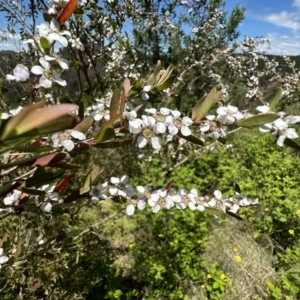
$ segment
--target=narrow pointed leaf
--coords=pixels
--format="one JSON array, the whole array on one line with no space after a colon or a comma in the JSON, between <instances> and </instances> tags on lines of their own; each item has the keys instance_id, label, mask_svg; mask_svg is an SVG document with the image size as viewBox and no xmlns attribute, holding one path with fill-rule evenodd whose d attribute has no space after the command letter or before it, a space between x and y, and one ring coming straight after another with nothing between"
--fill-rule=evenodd
<instances>
[{"instance_id":1,"label":"narrow pointed leaf","mask_svg":"<svg viewBox=\"0 0 300 300\"><path fill-rule=\"evenodd\" d=\"M90 188L92 183L93 183L94 179L95 180L102 170L99 166L95 166L93 170L91 170L86 179L84 185L84 187L88 187Z\"/></svg>"},{"instance_id":2,"label":"narrow pointed leaf","mask_svg":"<svg viewBox=\"0 0 300 300\"><path fill-rule=\"evenodd\" d=\"M278 103L281 97L282 93L282 88L280 87L277 92L275 96L271 101L269 105L270 110L273 111L276 106Z\"/></svg>"},{"instance_id":3,"label":"narrow pointed leaf","mask_svg":"<svg viewBox=\"0 0 300 300\"><path fill-rule=\"evenodd\" d=\"M56 162L60 161L66 157L66 153L53 153L49 154L45 153L47 154L43 154L17 161L16 161L9 163L0 165L0 169L5 169L10 168L16 166L28 166L32 167L39 166L46 166L52 163L56 163Z\"/></svg>"},{"instance_id":4,"label":"narrow pointed leaf","mask_svg":"<svg viewBox=\"0 0 300 300\"><path fill-rule=\"evenodd\" d=\"M45 53L45 54L50 55L50 45L48 39L44 37L41 37L40 40L41 47L42 47Z\"/></svg>"},{"instance_id":5,"label":"narrow pointed leaf","mask_svg":"<svg viewBox=\"0 0 300 300\"><path fill-rule=\"evenodd\" d=\"M123 147L124 146L132 143L132 139L127 139L129 140L122 140L109 142L105 142L91 145L92 147L106 149L110 148L114 148Z\"/></svg>"},{"instance_id":6,"label":"narrow pointed leaf","mask_svg":"<svg viewBox=\"0 0 300 300\"><path fill-rule=\"evenodd\" d=\"M69 0L68 4L66 5L61 13L58 17L57 20L60 25L64 24L70 17L75 10L77 6L77 0Z\"/></svg>"},{"instance_id":7,"label":"narrow pointed leaf","mask_svg":"<svg viewBox=\"0 0 300 300\"><path fill-rule=\"evenodd\" d=\"M300 151L300 144L299 144L295 141L291 139L287 138L284 140L284 144L289 147L293 148L299 151Z\"/></svg>"},{"instance_id":8,"label":"narrow pointed leaf","mask_svg":"<svg viewBox=\"0 0 300 300\"><path fill-rule=\"evenodd\" d=\"M65 188L74 177L74 175L72 174L70 175L69 175L65 178L60 181L55 188L54 191L55 192L59 193L60 192Z\"/></svg>"},{"instance_id":9,"label":"narrow pointed leaf","mask_svg":"<svg viewBox=\"0 0 300 300\"><path fill-rule=\"evenodd\" d=\"M196 137L192 135L187 136L183 136L179 131L177 134L177 135L182 138L192 143L197 145L204 146L204 145L203 141Z\"/></svg>"},{"instance_id":10,"label":"narrow pointed leaf","mask_svg":"<svg viewBox=\"0 0 300 300\"><path fill-rule=\"evenodd\" d=\"M205 207L204 212L205 213L211 214L214 215L224 215L225 213L225 212L219 209L211 207Z\"/></svg>"},{"instance_id":11,"label":"narrow pointed leaf","mask_svg":"<svg viewBox=\"0 0 300 300\"><path fill-rule=\"evenodd\" d=\"M166 89L171 86L171 85L174 81L176 77L174 76L172 76L170 77L161 84L155 88L159 91L163 91L162 90Z\"/></svg>"},{"instance_id":12,"label":"narrow pointed leaf","mask_svg":"<svg viewBox=\"0 0 300 300\"><path fill-rule=\"evenodd\" d=\"M125 98L127 98L128 93L130 89L130 81L128 77L127 76L124 80L123 85L123 89L125 93Z\"/></svg>"},{"instance_id":13,"label":"narrow pointed leaf","mask_svg":"<svg viewBox=\"0 0 300 300\"><path fill-rule=\"evenodd\" d=\"M6 183L0 187L0 197L1 197L9 193L10 192L11 192L15 189L16 189L21 186L21 182L10 181Z\"/></svg>"},{"instance_id":14,"label":"narrow pointed leaf","mask_svg":"<svg viewBox=\"0 0 300 300\"><path fill-rule=\"evenodd\" d=\"M110 118L114 117L119 111L121 98L120 99L121 93L119 89L115 89L113 93L110 105Z\"/></svg>"},{"instance_id":15,"label":"narrow pointed leaf","mask_svg":"<svg viewBox=\"0 0 300 300\"><path fill-rule=\"evenodd\" d=\"M86 133L93 123L94 120L93 117L89 117L85 119L80 123L74 127L74 130L76 130L83 133Z\"/></svg>"},{"instance_id":16,"label":"narrow pointed leaf","mask_svg":"<svg viewBox=\"0 0 300 300\"><path fill-rule=\"evenodd\" d=\"M5 129L0 131L2 132L0 140L3 140L15 130L15 127L19 125L23 120L25 118L29 116L35 111L40 108L43 107L46 102L46 99L45 99L33 104L31 104L25 107L16 115L12 117L5 123Z\"/></svg>"},{"instance_id":17,"label":"narrow pointed leaf","mask_svg":"<svg viewBox=\"0 0 300 300\"><path fill-rule=\"evenodd\" d=\"M194 121L198 121L202 119L208 112L213 105L215 101L217 92L215 87L213 87L213 88L205 98L203 97L200 99L192 110L192 120Z\"/></svg>"},{"instance_id":18,"label":"narrow pointed leaf","mask_svg":"<svg viewBox=\"0 0 300 300\"><path fill-rule=\"evenodd\" d=\"M96 140L97 143L99 143L109 140L115 136L115 132L113 128L109 127L110 128L103 128L100 133Z\"/></svg>"},{"instance_id":19,"label":"narrow pointed leaf","mask_svg":"<svg viewBox=\"0 0 300 300\"><path fill-rule=\"evenodd\" d=\"M244 119L236 123L238 124L235 124L239 127L250 127L259 126L265 124L270 123L276 120L281 117L277 114L273 113L265 113L267 114L263 114L255 116L250 117L246 119Z\"/></svg>"}]
</instances>

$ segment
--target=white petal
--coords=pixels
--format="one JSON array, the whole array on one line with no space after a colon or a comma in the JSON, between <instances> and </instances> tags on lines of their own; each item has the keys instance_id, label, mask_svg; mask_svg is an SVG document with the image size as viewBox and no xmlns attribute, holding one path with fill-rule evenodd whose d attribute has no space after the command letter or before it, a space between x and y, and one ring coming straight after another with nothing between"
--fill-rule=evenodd
<instances>
[{"instance_id":1,"label":"white petal","mask_svg":"<svg viewBox=\"0 0 300 300\"><path fill-rule=\"evenodd\" d=\"M7 256L0 256L0 265L7 262L9 260Z\"/></svg>"},{"instance_id":2,"label":"white petal","mask_svg":"<svg viewBox=\"0 0 300 300\"><path fill-rule=\"evenodd\" d=\"M85 133L84 135L83 133L76 130L72 130L71 133L72 137L76 138L77 139L82 140L86 139Z\"/></svg>"},{"instance_id":3,"label":"white petal","mask_svg":"<svg viewBox=\"0 0 300 300\"><path fill-rule=\"evenodd\" d=\"M143 210L146 206L146 202L144 201L140 201L142 200L138 201L137 206L139 210Z\"/></svg>"},{"instance_id":4,"label":"white petal","mask_svg":"<svg viewBox=\"0 0 300 300\"><path fill-rule=\"evenodd\" d=\"M42 75L39 81L39 82L41 85L42 86L46 88L51 88L52 86L52 81L51 81L48 79L43 75Z\"/></svg>"},{"instance_id":5,"label":"white petal","mask_svg":"<svg viewBox=\"0 0 300 300\"><path fill-rule=\"evenodd\" d=\"M158 150L162 147L161 146L160 139L157 137L152 137L151 140L151 142L153 149Z\"/></svg>"},{"instance_id":6,"label":"white petal","mask_svg":"<svg viewBox=\"0 0 300 300\"><path fill-rule=\"evenodd\" d=\"M265 106L259 106L255 109L262 113L265 113L269 111L270 109L268 105L263 105Z\"/></svg>"},{"instance_id":7,"label":"white petal","mask_svg":"<svg viewBox=\"0 0 300 300\"><path fill-rule=\"evenodd\" d=\"M139 136L137 140L138 147L141 148L145 147L147 144L147 139L141 136Z\"/></svg>"},{"instance_id":8,"label":"white petal","mask_svg":"<svg viewBox=\"0 0 300 300\"><path fill-rule=\"evenodd\" d=\"M181 132L183 136L187 136L191 135L191 131L187 126L183 126L181 129Z\"/></svg>"},{"instance_id":9,"label":"white petal","mask_svg":"<svg viewBox=\"0 0 300 300\"><path fill-rule=\"evenodd\" d=\"M124 185L126 185L129 181L129 176L127 175L125 175L121 177L120 182Z\"/></svg>"},{"instance_id":10,"label":"white petal","mask_svg":"<svg viewBox=\"0 0 300 300\"><path fill-rule=\"evenodd\" d=\"M47 62L44 57L41 57L39 60L40 63L44 69L49 70L50 70L51 66L50 63Z\"/></svg>"},{"instance_id":11,"label":"white petal","mask_svg":"<svg viewBox=\"0 0 300 300\"><path fill-rule=\"evenodd\" d=\"M284 135L283 135L279 136L279 138L277 140L277 145L281 147L283 147L285 139L286 139L286 136Z\"/></svg>"},{"instance_id":12,"label":"white petal","mask_svg":"<svg viewBox=\"0 0 300 300\"><path fill-rule=\"evenodd\" d=\"M176 118L179 118L181 116L181 112L177 110L171 110L171 114Z\"/></svg>"},{"instance_id":13,"label":"white petal","mask_svg":"<svg viewBox=\"0 0 300 300\"><path fill-rule=\"evenodd\" d=\"M40 66L34 66L31 68L31 72L36 75L40 75L44 73L44 69Z\"/></svg>"},{"instance_id":14,"label":"white petal","mask_svg":"<svg viewBox=\"0 0 300 300\"><path fill-rule=\"evenodd\" d=\"M59 64L62 69L64 69L64 70L69 68L69 61L63 58L60 58L58 61Z\"/></svg>"},{"instance_id":15,"label":"white petal","mask_svg":"<svg viewBox=\"0 0 300 300\"><path fill-rule=\"evenodd\" d=\"M117 187L113 187L113 186L109 188L109 193L113 196L115 196L118 192L119 191Z\"/></svg>"},{"instance_id":16,"label":"white petal","mask_svg":"<svg viewBox=\"0 0 300 300\"><path fill-rule=\"evenodd\" d=\"M133 215L135 211L135 206L133 204L129 204L126 209L126 214L129 215Z\"/></svg>"},{"instance_id":17,"label":"white petal","mask_svg":"<svg viewBox=\"0 0 300 300\"><path fill-rule=\"evenodd\" d=\"M152 211L153 213L157 213L160 209L160 207L157 203L156 205L152 207Z\"/></svg>"},{"instance_id":18,"label":"white petal","mask_svg":"<svg viewBox=\"0 0 300 300\"><path fill-rule=\"evenodd\" d=\"M178 129L173 123L169 125L168 128L170 135L174 136L175 135L178 133Z\"/></svg>"},{"instance_id":19,"label":"white petal","mask_svg":"<svg viewBox=\"0 0 300 300\"><path fill-rule=\"evenodd\" d=\"M7 80L15 80L18 79L14 76L10 74L7 74L6 77Z\"/></svg>"},{"instance_id":20,"label":"white petal","mask_svg":"<svg viewBox=\"0 0 300 300\"><path fill-rule=\"evenodd\" d=\"M267 124L262 125L259 127L259 131L263 132L267 132L271 131L273 127L271 123L267 123Z\"/></svg>"},{"instance_id":21,"label":"white petal","mask_svg":"<svg viewBox=\"0 0 300 300\"><path fill-rule=\"evenodd\" d=\"M155 127L157 133L161 133L161 134L165 133L167 128L166 129L166 124L161 122L158 122Z\"/></svg>"},{"instance_id":22,"label":"white petal","mask_svg":"<svg viewBox=\"0 0 300 300\"><path fill-rule=\"evenodd\" d=\"M287 128L286 135L289 139L294 139L298 138L298 135L294 128L289 128L288 130Z\"/></svg>"},{"instance_id":23,"label":"white petal","mask_svg":"<svg viewBox=\"0 0 300 300\"><path fill-rule=\"evenodd\" d=\"M52 204L48 202L44 202L40 207L40 208L43 212L47 212L46 213L51 211L52 207Z\"/></svg>"},{"instance_id":24,"label":"white petal","mask_svg":"<svg viewBox=\"0 0 300 300\"><path fill-rule=\"evenodd\" d=\"M215 198L216 197L219 201L222 197L222 193L218 190L214 191Z\"/></svg>"},{"instance_id":25,"label":"white petal","mask_svg":"<svg viewBox=\"0 0 300 300\"><path fill-rule=\"evenodd\" d=\"M72 151L74 149L74 145L75 146L73 141L71 140L65 140L61 142L62 146L68 151Z\"/></svg>"},{"instance_id":26,"label":"white petal","mask_svg":"<svg viewBox=\"0 0 300 300\"><path fill-rule=\"evenodd\" d=\"M110 182L116 185L120 184L120 179L116 177L111 177Z\"/></svg>"},{"instance_id":27,"label":"white petal","mask_svg":"<svg viewBox=\"0 0 300 300\"><path fill-rule=\"evenodd\" d=\"M293 124L298 123L300 122L300 117L298 116L288 116L283 119L289 124Z\"/></svg>"},{"instance_id":28,"label":"white petal","mask_svg":"<svg viewBox=\"0 0 300 300\"><path fill-rule=\"evenodd\" d=\"M145 109L145 111L151 114L155 115L157 112L158 111L154 108L148 108L150 109Z\"/></svg>"}]
</instances>

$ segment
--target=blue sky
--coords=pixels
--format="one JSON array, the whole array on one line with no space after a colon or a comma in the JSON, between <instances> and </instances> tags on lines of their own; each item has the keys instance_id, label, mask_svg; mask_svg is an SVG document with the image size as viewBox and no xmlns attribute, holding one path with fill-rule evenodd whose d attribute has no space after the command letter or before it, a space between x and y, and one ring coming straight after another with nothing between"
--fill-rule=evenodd
<instances>
[{"instance_id":1,"label":"blue sky","mask_svg":"<svg viewBox=\"0 0 300 300\"><path fill-rule=\"evenodd\" d=\"M246 7L246 16L239 28L242 37L247 36L261 36L269 39L271 46L269 50L265 47L260 49L269 53L283 55L300 55L300 0L226 0L226 9L229 11L237 4Z\"/></svg>"},{"instance_id":2,"label":"blue sky","mask_svg":"<svg viewBox=\"0 0 300 300\"><path fill-rule=\"evenodd\" d=\"M260 49L272 54L287 55L300 55L300 0L225 0L226 4L226 9L229 13L235 5L238 4L246 8L246 13L245 18L239 28L241 35L240 40L245 36L249 36L253 37L257 36L261 36L269 39L271 45L270 49L264 47ZM9 42L0 43L0 49L8 49L15 50L17 47ZM1 28L5 27L2 21Z\"/></svg>"}]
</instances>

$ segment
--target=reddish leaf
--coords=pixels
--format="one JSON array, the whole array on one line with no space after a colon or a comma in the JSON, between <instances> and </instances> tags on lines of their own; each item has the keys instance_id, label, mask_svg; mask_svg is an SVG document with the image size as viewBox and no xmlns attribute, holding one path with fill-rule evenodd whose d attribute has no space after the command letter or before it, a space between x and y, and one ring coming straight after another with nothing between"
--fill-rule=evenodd
<instances>
[{"instance_id":1,"label":"reddish leaf","mask_svg":"<svg viewBox=\"0 0 300 300\"><path fill-rule=\"evenodd\" d=\"M77 0L70 0L66 6L64 8L60 15L58 16L57 20L60 25L64 24L70 17L75 10L77 6Z\"/></svg>"},{"instance_id":2,"label":"reddish leaf","mask_svg":"<svg viewBox=\"0 0 300 300\"><path fill-rule=\"evenodd\" d=\"M72 175L74 174L70 175L62 180L60 182L55 188L54 191L55 192L59 193L64 187L66 187L69 182L73 179L74 175Z\"/></svg>"}]
</instances>

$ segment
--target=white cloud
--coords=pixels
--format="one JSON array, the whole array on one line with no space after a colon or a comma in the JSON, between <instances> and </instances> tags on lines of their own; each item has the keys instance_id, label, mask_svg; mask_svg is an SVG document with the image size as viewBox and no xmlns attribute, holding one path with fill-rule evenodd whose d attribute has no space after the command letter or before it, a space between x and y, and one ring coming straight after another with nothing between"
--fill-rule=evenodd
<instances>
[{"instance_id":1,"label":"white cloud","mask_svg":"<svg viewBox=\"0 0 300 300\"><path fill-rule=\"evenodd\" d=\"M291 12L283 11L279 13L270 14L265 16L259 17L257 18L263 21L268 22L275 25L279 27L283 27L291 29L296 31L300 29L300 16L299 12Z\"/></svg>"},{"instance_id":2,"label":"white cloud","mask_svg":"<svg viewBox=\"0 0 300 300\"><path fill-rule=\"evenodd\" d=\"M255 18L260 20L263 21L268 22L277 26L286 28L291 29L295 31L300 30L300 0L294 0L292 4L292 6L296 8L292 10L294 11L288 11L284 10L278 13L274 13L263 16L256 16Z\"/></svg>"},{"instance_id":3,"label":"white cloud","mask_svg":"<svg viewBox=\"0 0 300 300\"><path fill-rule=\"evenodd\" d=\"M258 46L258 51L261 52L265 52L269 54L284 55L300 55L300 35L296 34L290 36L286 35L281 35L277 33L269 33L266 37L270 42L270 47L267 46L267 44Z\"/></svg>"},{"instance_id":4,"label":"white cloud","mask_svg":"<svg viewBox=\"0 0 300 300\"><path fill-rule=\"evenodd\" d=\"M292 6L294 6L298 8L300 8L300 0L294 0L292 4Z\"/></svg>"}]
</instances>

